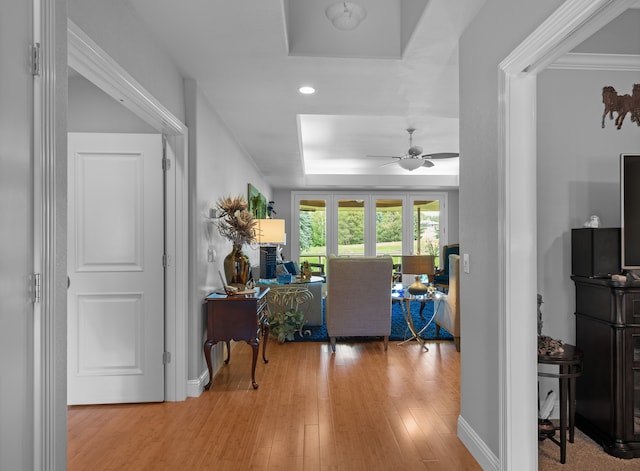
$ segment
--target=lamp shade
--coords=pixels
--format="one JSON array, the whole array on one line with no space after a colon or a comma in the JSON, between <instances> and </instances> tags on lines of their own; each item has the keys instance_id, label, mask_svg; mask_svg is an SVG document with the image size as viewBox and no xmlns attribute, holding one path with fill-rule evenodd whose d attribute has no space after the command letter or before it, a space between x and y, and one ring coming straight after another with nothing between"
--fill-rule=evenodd
<instances>
[{"instance_id":1,"label":"lamp shade","mask_svg":"<svg viewBox=\"0 0 640 471\"><path fill-rule=\"evenodd\" d=\"M415 282L408 286L407 289L411 295L425 295L429 292L429 288L420 281L420 275L427 275L431 278L434 272L434 262L435 256L431 255L416 255L414 256L402 256L402 272L416 275L415 276Z\"/></svg>"},{"instance_id":2,"label":"lamp shade","mask_svg":"<svg viewBox=\"0 0 640 471\"><path fill-rule=\"evenodd\" d=\"M257 242L261 244L278 244L285 245L286 241L285 224L285 219L259 219L258 221Z\"/></svg>"},{"instance_id":3,"label":"lamp shade","mask_svg":"<svg viewBox=\"0 0 640 471\"><path fill-rule=\"evenodd\" d=\"M431 255L402 255L402 274L408 274L421 275L425 274L431 277L433 276L435 269L435 256Z\"/></svg>"}]
</instances>

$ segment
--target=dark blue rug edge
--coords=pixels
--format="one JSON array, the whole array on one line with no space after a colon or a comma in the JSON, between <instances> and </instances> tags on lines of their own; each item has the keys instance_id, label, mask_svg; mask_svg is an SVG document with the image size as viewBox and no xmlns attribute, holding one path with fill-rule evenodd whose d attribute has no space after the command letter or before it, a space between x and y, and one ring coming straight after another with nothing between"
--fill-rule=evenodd
<instances>
[{"instance_id":1,"label":"dark blue rug edge","mask_svg":"<svg viewBox=\"0 0 640 471\"><path fill-rule=\"evenodd\" d=\"M402 341L412 337L399 304L395 303L392 306L392 322L391 333L389 339L391 341ZM285 342L327 342L329 341L324 320L324 300L323 303L323 326L304 326L302 330L304 335L300 336L300 332L296 332L294 340L288 340ZM412 319L415 327L418 331L423 328L427 321L432 318L433 308L433 304L426 304L423 314L426 320L421 319L419 315L419 303L415 302L411 306ZM435 336L435 323L432 322L425 332L420 336L424 340L453 340L453 336L443 328L440 328L440 334ZM364 341L378 339L380 337L352 337L360 341ZM306 335L309 331L310 335Z\"/></svg>"}]
</instances>

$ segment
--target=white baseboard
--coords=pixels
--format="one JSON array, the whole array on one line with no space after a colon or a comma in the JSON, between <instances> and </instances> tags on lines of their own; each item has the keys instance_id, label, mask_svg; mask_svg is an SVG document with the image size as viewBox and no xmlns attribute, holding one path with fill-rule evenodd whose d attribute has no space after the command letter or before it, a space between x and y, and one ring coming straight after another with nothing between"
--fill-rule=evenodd
<instances>
[{"instance_id":1,"label":"white baseboard","mask_svg":"<svg viewBox=\"0 0 640 471\"><path fill-rule=\"evenodd\" d=\"M189 380L187 382L187 397L199 397L204 390L204 386L209 382L209 375L208 370L206 367L198 378ZM224 353L224 342L220 342L214 346L211 352L211 360L214 377L222 366L225 358ZM231 350L235 349L236 341L231 341Z\"/></svg>"},{"instance_id":2,"label":"white baseboard","mask_svg":"<svg viewBox=\"0 0 640 471\"><path fill-rule=\"evenodd\" d=\"M188 380L187 385L187 397L199 397L204 390L204 386L209 382L209 377L208 370L206 370L196 379Z\"/></svg>"},{"instance_id":3,"label":"white baseboard","mask_svg":"<svg viewBox=\"0 0 640 471\"><path fill-rule=\"evenodd\" d=\"M499 459L480 438L475 432L473 428L466 422L462 416L458 416L457 429L457 433L458 437L463 443L484 471L499 471L500 467Z\"/></svg>"}]
</instances>

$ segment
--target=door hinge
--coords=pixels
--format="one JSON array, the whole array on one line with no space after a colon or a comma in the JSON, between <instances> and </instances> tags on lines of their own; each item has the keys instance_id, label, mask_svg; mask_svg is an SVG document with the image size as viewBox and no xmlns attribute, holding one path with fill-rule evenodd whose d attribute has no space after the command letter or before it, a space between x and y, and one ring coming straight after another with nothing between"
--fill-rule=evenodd
<instances>
[{"instance_id":1,"label":"door hinge","mask_svg":"<svg viewBox=\"0 0 640 471\"><path fill-rule=\"evenodd\" d=\"M164 172L168 171L171 167L171 160L165 157L163 157L162 162L162 168Z\"/></svg>"},{"instance_id":2,"label":"door hinge","mask_svg":"<svg viewBox=\"0 0 640 471\"><path fill-rule=\"evenodd\" d=\"M36 43L32 45L31 58L31 66L32 70L31 71L33 76L40 76L40 62L41 58L40 51L40 43Z\"/></svg>"},{"instance_id":3,"label":"door hinge","mask_svg":"<svg viewBox=\"0 0 640 471\"><path fill-rule=\"evenodd\" d=\"M171 353L167 351L163 352L163 364L165 365L170 363L171 361Z\"/></svg>"},{"instance_id":4,"label":"door hinge","mask_svg":"<svg viewBox=\"0 0 640 471\"><path fill-rule=\"evenodd\" d=\"M41 299L41 275L38 273L30 275L29 285L29 289L31 293L31 299L33 304L40 303Z\"/></svg>"},{"instance_id":5,"label":"door hinge","mask_svg":"<svg viewBox=\"0 0 640 471\"><path fill-rule=\"evenodd\" d=\"M164 268L167 268L169 265L169 256L167 254L163 254L162 263Z\"/></svg>"}]
</instances>

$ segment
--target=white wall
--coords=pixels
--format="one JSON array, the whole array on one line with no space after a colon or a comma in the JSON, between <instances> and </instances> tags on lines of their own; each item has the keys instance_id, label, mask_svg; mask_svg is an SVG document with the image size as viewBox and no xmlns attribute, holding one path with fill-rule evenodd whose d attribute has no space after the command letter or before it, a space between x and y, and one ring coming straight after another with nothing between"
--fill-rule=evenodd
<instances>
[{"instance_id":1,"label":"white wall","mask_svg":"<svg viewBox=\"0 0 640 471\"><path fill-rule=\"evenodd\" d=\"M202 299L212 291L222 287L218 273L223 272L223 259L231 250L231 243L220 236L213 222L204 217L221 197L240 195L247 199L249 182L268 198L271 199L271 189L265 182L252 159L244 152L230 134L223 123L194 80L189 79L184 82L187 107L187 125L189 129L189 154L190 162L189 173L190 241L189 260L190 266L189 289L189 316L188 333L189 351L188 374L190 380L198 379L206 369L202 348L206 327ZM219 343L212 353L215 372L222 362L223 344ZM245 246L244 251L250 256L252 265L259 264L259 253ZM215 250L216 258L214 262L208 262L208 248Z\"/></svg>"},{"instance_id":2,"label":"white wall","mask_svg":"<svg viewBox=\"0 0 640 471\"><path fill-rule=\"evenodd\" d=\"M33 438L31 400L33 388L32 371L32 347L33 313L27 290L28 275L33 272L32 180L31 167L31 112L30 103L32 79L25 67L25 45L30 43L30 9L26 2L19 0L10 0L0 5L0 29L7 40L0 41L0 56L2 60L0 96L0 106L4 111L0 120L0 187L0 261L0 371L0 469L31 469L33 465L33 448L31 444Z\"/></svg>"},{"instance_id":3,"label":"white wall","mask_svg":"<svg viewBox=\"0 0 640 471\"><path fill-rule=\"evenodd\" d=\"M80 75L76 74L69 77L68 84L68 132L75 132L135 133L158 133L158 132L110 96Z\"/></svg>"},{"instance_id":4,"label":"white wall","mask_svg":"<svg viewBox=\"0 0 640 471\"><path fill-rule=\"evenodd\" d=\"M479 444L473 451L479 459L488 466L499 457L500 433L499 412L500 382L499 359L499 308L497 292L499 253L498 199L499 195L498 166L498 64L560 5L560 1L544 0L533 2L526 0L487 0L480 12L464 33L460 41L460 235L461 251L470 255L470 274L461 274L461 419L472 429ZM484 445L495 460L485 460L478 450ZM509 313L513 322L517 322L518 312Z\"/></svg>"},{"instance_id":5,"label":"white wall","mask_svg":"<svg viewBox=\"0 0 640 471\"><path fill-rule=\"evenodd\" d=\"M593 214L600 216L601 227L620 227L619 153L640 153L640 128L627 117L621 129L617 130L607 116L604 129L601 128L602 104L602 86L611 85L621 93L631 93L632 84L640 81L640 75L635 72L547 70L540 74L538 81L538 160L537 164L538 218L538 291L543 297L543 334L571 344L575 344L575 291L571 277L571 228L578 228ZM541 396L545 397L548 389L557 389L557 382L541 380Z\"/></svg>"},{"instance_id":6,"label":"white wall","mask_svg":"<svg viewBox=\"0 0 640 471\"><path fill-rule=\"evenodd\" d=\"M182 76L169 57L159 46L157 41L146 31L144 24L126 0L68 0L68 17L121 66L139 82L144 88L181 121L185 123L185 112Z\"/></svg>"},{"instance_id":7,"label":"white wall","mask_svg":"<svg viewBox=\"0 0 640 471\"><path fill-rule=\"evenodd\" d=\"M449 244L454 243L459 243L460 237L459 198L459 191L455 191L447 191L448 205L447 211L448 235L447 239Z\"/></svg>"}]
</instances>

